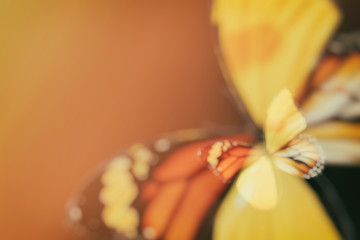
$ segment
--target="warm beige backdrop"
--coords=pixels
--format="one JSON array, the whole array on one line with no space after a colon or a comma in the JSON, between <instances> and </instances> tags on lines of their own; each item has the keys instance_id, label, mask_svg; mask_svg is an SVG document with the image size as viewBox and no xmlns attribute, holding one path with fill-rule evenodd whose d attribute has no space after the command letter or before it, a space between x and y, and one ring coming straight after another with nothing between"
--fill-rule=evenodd
<instances>
[{"instance_id":1,"label":"warm beige backdrop","mask_svg":"<svg viewBox=\"0 0 360 240\"><path fill-rule=\"evenodd\" d=\"M0 238L4 240L71 240L80 239L64 227L64 207L67 199L84 176L101 161L110 157L122 146L169 131L186 128L201 127L213 123L221 125L240 124L240 118L231 100L226 94L226 89L214 53L211 39L214 34L208 20L210 1L167 1L163 0L153 1L128 0L104 1L97 0L84 3L77 1L54 1L13 3L19 1L3 1L0 11L0 165Z\"/></svg>"}]
</instances>

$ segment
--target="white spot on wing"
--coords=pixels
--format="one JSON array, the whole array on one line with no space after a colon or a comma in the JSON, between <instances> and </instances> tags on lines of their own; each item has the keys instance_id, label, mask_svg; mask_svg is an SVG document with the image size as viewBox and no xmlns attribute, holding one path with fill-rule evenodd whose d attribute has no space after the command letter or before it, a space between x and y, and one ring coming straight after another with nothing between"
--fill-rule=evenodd
<instances>
[{"instance_id":1,"label":"white spot on wing","mask_svg":"<svg viewBox=\"0 0 360 240\"><path fill-rule=\"evenodd\" d=\"M82 213L81 209L77 206L72 206L69 210L69 216L71 220L75 222L79 222L80 221L82 217Z\"/></svg>"},{"instance_id":2,"label":"white spot on wing","mask_svg":"<svg viewBox=\"0 0 360 240\"><path fill-rule=\"evenodd\" d=\"M155 142L154 146L155 150L159 152L163 152L167 151L170 147L171 146L171 142L168 139L164 138L160 138L162 139L159 139Z\"/></svg>"}]
</instances>

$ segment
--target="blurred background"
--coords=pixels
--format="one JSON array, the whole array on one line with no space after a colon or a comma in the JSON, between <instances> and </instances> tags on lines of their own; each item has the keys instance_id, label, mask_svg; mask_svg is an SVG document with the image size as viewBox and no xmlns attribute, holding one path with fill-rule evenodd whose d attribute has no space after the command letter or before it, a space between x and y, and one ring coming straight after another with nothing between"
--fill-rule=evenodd
<instances>
[{"instance_id":1,"label":"blurred background","mask_svg":"<svg viewBox=\"0 0 360 240\"><path fill-rule=\"evenodd\" d=\"M82 179L100 162L109 159L122 147L137 141L150 138L165 132L214 124L225 125L238 125L241 120L227 92L214 54L212 37L214 33L209 23L210 2L206 0L193 1L43 1L2 2L0 9L0 57L0 100L0 240L79 239L64 226L66 200L74 193Z\"/></svg>"},{"instance_id":2,"label":"blurred background","mask_svg":"<svg viewBox=\"0 0 360 240\"><path fill-rule=\"evenodd\" d=\"M80 238L65 227L65 202L76 190L82 179L99 163L111 157L122 147L137 141L175 130L216 125L240 125L243 121L226 89L213 48L214 29L209 24L210 0L152 1L127 0L99 1L13 1L1 1L0 12L0 175L0 238L6 240L28 239L75 240ZM359 2L350 0L340 2L348 13L342 26L344 30L354 29L359 22ZM346 186L350 182L345 180L338 187Z\"/></svg>"}]
</instances>

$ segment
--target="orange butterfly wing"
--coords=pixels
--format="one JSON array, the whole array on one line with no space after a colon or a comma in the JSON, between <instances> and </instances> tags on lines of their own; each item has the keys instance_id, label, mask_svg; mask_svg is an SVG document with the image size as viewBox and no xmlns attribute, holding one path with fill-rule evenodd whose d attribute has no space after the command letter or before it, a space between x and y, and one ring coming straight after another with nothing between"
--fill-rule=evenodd
<instances>
[{"instance_id":1,"label":"orange butterfly wing","mask_svg":"<svg viewBox=\"0 0 360 240\"><path fill-rule=\"evenodd\" d=\"M300 135L289 142L286 146L275 153L275 163L279 168L288 173L304 178L308 179L316 176L320 174L324 167L324 154L321 146L317 143L315 139L305 134Z\"/></svg>"},{"instance_id":2,"label":"orange butterfly wing","mask_svg":"<svg viewBox=\"0 0 360 240\"><path fill-rule=\"evenodd\" d=\"M156 152L153 147L146 147L152 154L151 160L145 148L137 154L131 153L131 147L128 155L124 154L115 161L110 162L100 174L76 197L69 202L69 215L73 226L81 232L89 231L102 238L137 239L143 237L150 239L193 239L197 237L206 217L221 197L228 186L210 170L202 158L208 153L207 149L215 143L225 141L225 137L195 142L185 146L181 143L171 147L167 152ZM243 163L241 159L246 155L247 147L241 150L240 146L234 146L226 153L221 155L220 163L222 167L225 162L233 166L226 171L223 171L223 179L230 180L241 167ZM139 167L134 171L135 167L138 163L136 158L148 156L150 168L146 179L137 178L135 173L141 173L147 167ZM239 141L251 143L252 139L248 135L239 135L232 137L228 137L226 141L235 142ZM131 170L131 176L126 173L118 174L124 169ZM240 156L238 162L233 158L236 154ZM127 159L131 162L121 161ZM229 174L231 168L233 173Z\"/></svg>"},{"instance_id":3,"label":"orange butterfly wing","mask_svg":"<svg viewBox=\"0 0 360 240\"><path fill-rule=\"evenodd\" d=\"M220 176L223 181L226 182L230 181L244 166L248 164L247 160L249 155L252 148L248 143L242 142L238 140L224 139L226 140L220 140L204 148L203 149L200 155L202 161L206 164L208 164L209 168L213 170L216 175ZM251 154L254 152L253 150Z\"/></svg>"},{"instance_id":4,"label":"orange butterfly wing","mask_svg":"<svg viewBox=\"0 0 360 240\"><path fill-rule=\"evenodd\" d=\"M339 35L330 45L330 53L336 45L345 51L340 54L327 54L318 65L313 75L309 80L309 84L308 93L303 100L301 108L310 126L307 128L306 133L316 137L319 143L322 147L328 164L358 164L360 153L360 126L359 122L360 116L360 51L356 49L357 39L356 35L348 34L345 39L343 35Z\"/></svg>"}]
</instances>

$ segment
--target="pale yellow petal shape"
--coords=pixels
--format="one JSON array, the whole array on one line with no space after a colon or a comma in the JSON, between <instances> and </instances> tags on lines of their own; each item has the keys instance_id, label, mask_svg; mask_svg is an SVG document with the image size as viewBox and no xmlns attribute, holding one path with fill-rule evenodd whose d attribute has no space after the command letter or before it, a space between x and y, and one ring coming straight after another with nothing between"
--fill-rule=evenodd
<instances>
[{"instance_id":1,"label":"pale yellow petal shape","mask_svg":"<svg viewBox=\"0 0 360 240\"><path fill-rule=\"evenodd\" d=\"M279 0L214 0L212 15L212 22L217 26L219 46L226 70L229 76L228 82L236 91L237 95L241 97L254 121L260 127L264 125L267 106L281 88L286 87L297 93L302 89L304 83L315 64L323 47L339 20L339 12L330 0L293 0L289 1Z\"/></svg>"},{"instance_id":2,"label":"pale yellow petal shape","mask_svg":"<svg viewBox=\"0 0 360 240\"><path fill-rule=\"evenodd\" d=\"M324 151L326 159L326 163L331 164L360 164L360 124L353 122L331 121L312 126L307 129L306 128L306 132L317 138L319 143L322 147Z\"/></svg>"},{"instance_id":3,"label":"pale yellow petal shape","mask_svg":"<svg viewBox=\"0 0 360 240\"><path fill-rule=\"evenodd\" d=\"M308 127L305 132L317 138L318 139L325 139L340 138L359 139L360 141L360 124L356 123L346 122L334 121L330 121L332 122L328 122Z\"/></svg>"},{"instance_id":4,"label":"pale yellow petal shape","mask_svg":"<svg viewBox=\"0 0 360 240\"><path fill-rule=\"evenodd\" d=\"M316 240L321 239L334 240L341 239L337 230L313 191L304 181L298 178L279 171L279 180L281 180L282 194L279 202L275 207L270 210L265 211L255 209L244 201L244 199L240 196L236 187L232 187L218 210L215 220L214 233L213 240L236 240L240 239L255 240Z\"/></svg>"},{"instance_id":5,"label":"pale yellow petal shape","mask_svg":"<svg viewBox=\"0 0 360 240\"><path fill-rule=\"evenodd\" d=\"M236 186L240 195L251 205L255 208L264 210L273 208L277 204L278 200L278 193L274 168L269 157L265 155L263 155L254 163L247 168L243 170L236 181Z\"/></svg>"},{"instance_id":6,"label":"pale yellow petal shape","mask_svg":"<svg viewBox=\"0 0 360 240\"><path fill-rule=\"evenodd\" d=\"M337 93L323 91L319 91L309 96L301 107L302 110L306 119L306 122L310 125L316 124L332 118L339 114L344 107L350 102L350 97L344 92L335 92Z\"/></svg>"},{"instance_id":7,"label":"pale yellow petal shape","mask_svg":"<svg viewBox=\"0 0 360 240\"><path fill-rule=\"evenodd\" d=\"M294 102L292 95L288 89L283 89L275 98L272 102L267 111L267 117L265 125L265 137L266 147L267 151L271 154L280 149L284 145L286 144L306 128L306 123L304 118L298 109Z\"/></svg>"},{"instance_id":8,"label":"pale yellow petal shape","mask_svg":"<svg viewBox=\"0 0 360 240\"><path fill-rule=\"evenodd\" d=\"M332 139L324 139L318 140L324 150L326 159L326 163L331 164L355 164L360 165L360 139L338 139L334 138Z\"/></svg>"}]
</instances>

